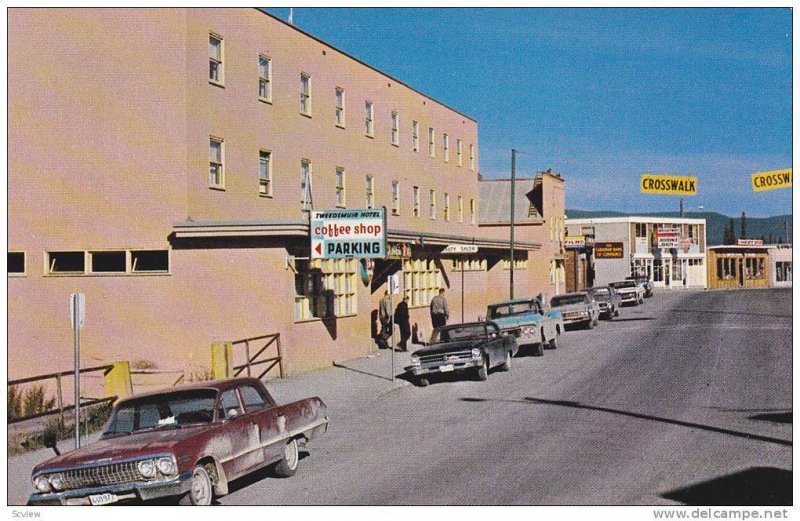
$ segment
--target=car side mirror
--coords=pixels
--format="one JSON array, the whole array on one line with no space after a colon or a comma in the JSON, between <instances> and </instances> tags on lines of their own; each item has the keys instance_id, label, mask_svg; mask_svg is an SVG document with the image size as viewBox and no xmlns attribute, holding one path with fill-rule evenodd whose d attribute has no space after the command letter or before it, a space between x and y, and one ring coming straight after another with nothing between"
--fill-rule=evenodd
<instances>
[{"instance_id":1,"label":"car side mirror","mask_svg":"<svg viewBox=\"0 0 800 521\"><path fill-rule=\"evenodd\" d=\"M57 447L57 440L55 432L46 432L43 437L43 443L46 448L51 448L55 452L56 456L60 456L61 454Z\"/></svg>"},{"instance_id":2,"label":"car side mirror","mask_svg":"<svg viewBox=\"0 0 800 521\"><path fill-rule=\"evenodd\" d=\"M235 408L231 408L227 410L226 414L226 418L227 420L231 420L236 419L239 415L239 411Z\"/></svg>"}]
</instances>

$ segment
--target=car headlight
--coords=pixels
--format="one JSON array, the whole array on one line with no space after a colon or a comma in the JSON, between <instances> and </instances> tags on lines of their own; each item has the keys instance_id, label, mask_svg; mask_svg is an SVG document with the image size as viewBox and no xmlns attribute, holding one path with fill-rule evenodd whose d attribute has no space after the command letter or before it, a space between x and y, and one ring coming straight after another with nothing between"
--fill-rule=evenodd
<instances>
[{"instance_id":1,"label":"car headlight","mask_svg":"<svg viewBox=\"0 0 800 521\"><path fill-rule=\"evenodd\" d=\"M472 357L474 359L480 359L482 356L481 350L477 348L473 348L471 351Z\"/></svg>"},{"instance_id":2,"label":"car headlight","mask_svg":"<svg viewBox=\"0 0 800 521\"><path fill-rule=\"evenodd\" d=\"M170 476L177 473L177 468L174 459L171 457L161 457L156 462L156 466L159 472L166 476Z\"/></svg>"},{"instance_id":3,"label":"car headlight","mask_svg":"<svg viewBox=\"0 0 800 521\"><path fill-rule=\"evenodd\" d=\"M35 487L39 492L44 493L50 492L52 490L51 485L46 475L41 475L36 477L33 481Z\"/></svg>"},{"instance_id":4,"label":"car headlight","mask_svg":"<svg viewBox=\"0 0 800 521\"><path fill-rule=\"evenodd\" d=\"M48 480L50 484L54 490L59 491L64 490L65 486L64 487L63 474L55 474L50 476Z\"/></svg>"},{"instance_id":5,"label":"car headlight","mask_svg":"<svg viewBox=\"0 0 800 521\"><path fill-rule=\"evenodd\" d=\"M153 460L148 459L138 462L137 467L141 475L146 478L151 478L155 477L156 473L156 466Z\"/></svg>"},{"instance_id":6,"label":"car headlight","mask_svg":"<svg viewBox=\"0 0 800 521\"><path fill-rule=\"evenodd\" d=\"M411 360L412 365L417 366L421 365L420 364L420 360L418 356L414 355L412 355L410 360Z\"/></svg>"}]
</instances>

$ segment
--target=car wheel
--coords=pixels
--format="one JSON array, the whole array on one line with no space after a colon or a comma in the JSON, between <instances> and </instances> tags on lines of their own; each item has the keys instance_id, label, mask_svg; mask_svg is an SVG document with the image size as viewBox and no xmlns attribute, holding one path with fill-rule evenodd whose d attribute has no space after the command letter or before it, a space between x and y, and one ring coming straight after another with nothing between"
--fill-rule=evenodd
<instances>
[{"instance_id":1,"label":"car wheel","mask_svg":"<svg viewBox=\"0 0 800 521\"><path fill-rule=\"evenodd\" d=\"M477 376L478 380L483 381L487 380L488 378L488 360L484 358L482 366L478 368L477 372Z\"/></svg>"},{"instance_id":2,"label":"car wheel","mask_svg":"<svg viewBox=\"0 0 800 521\"><path fill-rule=\"evenodd\" d=\"M557 334L550 340L549 344L549 348L553 350L558 348L558 336Z\"/></svg>"},{"instance_id":3,"label":"car wheel","mask_svg":"<svg viewBox=\"0 0 800 521\"><path fill-rule=\"evenodd\" d=\"M179 502L182 505L205 506L211 505L213 498L213 486L208 472L203 465L198 465L193 470L191 479L189 492L184 495Z\"/></svg>"},{"instance_id":4,"label":"car wheel","mask_svg":"<svg viewBox=\"0 0 800 521\"><path fill-rule=\"evenodd\" d=\"M616 308L614 314L615 317L619 317L620 316L620 312L619 308Z\"/></svg>"},{"instance_id":5,"label":"car wheel","mask_svg":"<svg viewBox=\"0 0 800 521\"><path fill-rule=\"evenodd\" d=\"M425 378L419 378L418 381L418 383L420 387L427 387L430 383L429 379Z\"/></svg>"},{"instance_id":6,"label":"car wheel","mask_svg":"<svg viewBox=\"0 0 800 521\"><path fill-rule=\"evenodd\" d=\"M613 309L608 313L607 320L611 321L613 319L615 315L615 311Z\"/></svg>"},{"instance_id":7,"label":"car wheel","mask_svg":"<svg viewBox=\"0 0 800 521\"><path fill-rule=\"evenodd\" d=\"M504 371L509 371L511 367L511 360L512 356L510 351L507 351L505 359L503 363L499 365L499 370Z\"/></svg>"},{"instance_id":8,"label":"car wheel","mask_svg":"<svg viewBox=\"0 0 800 521\"><path fill-rule=\"evenodd\" d=\"M294 475L299 465L299 451L298 449L297 440L293 438L286 443L282 460L277 463L274 468L274 473L279 477L290 477Z\"/></svg>"},{"instance_id":9,"label":"car wheel","mask_svg":"<svg viewBox=\"0 0 800 521\"><path fill-rule=\"evenodd\" d=\"M638 300L638 304L642 305L644 301L643 297L640 297Z\"/></svg>"},{"instance_id":10,"label":"car wheel","mask_svg":"<svg viewBox=\"0 0 800 521\"><path fill-rule=\"evenodd\" d=\"M533 344L533 355L536 356L543 356L544 354L544 342L538 342L540 343Z\"/></svg>"},{"instance_id":11,"label":"car wheel","mask_svg":"<svg viewBox=\"0 0 800 521\"><path fill-rule=\"evenodd\" d=\"M591 330L592 329L595 327L595 320L590 318L586 325L586 328Z\"/></svg>"}]
</instances>

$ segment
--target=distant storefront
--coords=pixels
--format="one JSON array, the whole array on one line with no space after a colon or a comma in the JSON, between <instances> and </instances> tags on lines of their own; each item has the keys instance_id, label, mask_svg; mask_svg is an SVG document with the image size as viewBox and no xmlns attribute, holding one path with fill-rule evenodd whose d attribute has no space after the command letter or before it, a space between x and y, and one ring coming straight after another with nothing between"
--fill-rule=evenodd
<instances>
[{"instance_id":1,"label":"distant storefront","mask_svg":"<svg viewBox=\"0 0 800 521\"><path fill-rule=\"evenodd\" d=\"M768 246L730 245L714 246L708 248L708 255L710 268L708 272L708 287L712 289L763 288L770 286L770 271L769 252L772 247Z\"/></svg>"},{"instance_id":2,"label":"distant storefront","mask_svg":"<svg viewBox=\"0 0 800 521\"><path fill-rule=\"evenodd\" d=\"M773 287L792 287L793 268L792 263L792 259L793 249L791 244L780 244L772 247L769 251L769 257L771 277L770 285Z\"/></svg>"}]
</instances>

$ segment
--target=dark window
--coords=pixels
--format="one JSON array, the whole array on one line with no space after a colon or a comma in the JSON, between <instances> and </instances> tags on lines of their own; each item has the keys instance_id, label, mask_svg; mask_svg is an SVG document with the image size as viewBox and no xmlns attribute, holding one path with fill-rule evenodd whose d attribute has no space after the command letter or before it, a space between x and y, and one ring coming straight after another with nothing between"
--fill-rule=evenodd
<instances>
[{"instance_id":1,"label":"dark window","mask_svg":"<svg viewBox=\"0 0 800 521\"><path fill-rule=\"evenodd\" d=\"M258 389L250 385L240 387L241 396L244 403L245 410L249 413L258 410L266 408L269 406L265 398Z\"/></svg>"},{"instance_id":2,"label":"dark window","mask_svg":"<svg viewBox=\"0 0 800 521\"><path fill-rule=\"evenodd\" d=\"M25 252L8 252L8 274L25 274Z\"/></svg>"},{"instance_id":3,"label":"dark window","mask_svg":"<svg viewBox=\"0 0 800 521\"><path fill-rule=\"evenodd\" d=\"M50 273L83 273L85 270L85 257L84 252L81 251L77 252L49 252L49 269Z\"/></svg>"},{"instance_id":4,"label":"dark window","mask_svg":"<svg viewBox=\"0 0 800 521\"><path fill-rule=\"evenodd\" d=\"M120 251L118 252L93 252L91 255L91 271L95 273L126 273L126 255L125 251Z\"/></svg>"},{"instance_id":5,"label":"dark window","mask_svg":"<svg viewBox=\"0 0 800 521\"><path fill-rule=\"evenodd\" d=\"M131 251L132 272L165 272L169 271L169 257L168 250L150 250L146 251Z\"/></svg>"}]
</instances>

